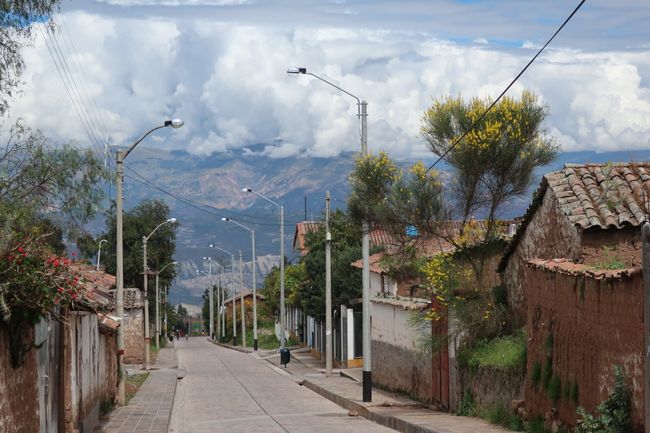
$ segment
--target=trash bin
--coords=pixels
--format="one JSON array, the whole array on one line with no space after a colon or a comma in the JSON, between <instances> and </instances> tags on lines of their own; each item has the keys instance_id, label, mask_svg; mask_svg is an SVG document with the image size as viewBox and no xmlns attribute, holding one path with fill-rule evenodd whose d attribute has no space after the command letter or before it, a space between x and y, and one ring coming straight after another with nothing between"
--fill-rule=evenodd
<instances>
[{"instance_id":1,"label":"trash bin","mask_svg":"<svg viewBox=\"0 0 650 433\"><path fill-rule=\"evenodd\" d=\"M285 367L286 369L286 366L290 361L291 356L288 348L283 348L279 350L280 354L280 361Z\"/></svg>"}]
</instances>

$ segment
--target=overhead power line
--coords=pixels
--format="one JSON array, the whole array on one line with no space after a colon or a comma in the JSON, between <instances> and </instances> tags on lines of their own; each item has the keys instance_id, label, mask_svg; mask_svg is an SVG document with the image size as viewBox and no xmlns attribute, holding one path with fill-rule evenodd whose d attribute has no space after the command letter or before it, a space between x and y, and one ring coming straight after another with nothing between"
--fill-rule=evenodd
<instances>
[{"instance_id":1,"label":"overhead power line","mask_svg":"<svg viewBox=\"0 0 650 433\"><path fill-rule=\"evenodd\" d=\"M209 215L219 218L226 217L235 219L244 223L259 226L276 226L276 223L272 223L250 220L252 218L264 221L269 219L265 217L259 217L235 213L227 215L223 213L216 207L180 196L165 189L155 184L133 169L125 165L125 168L135 176L125 174L126 177L149 188L156 190L177 200L184 204ZM291 226L299 221L285 221L285 226Z\"/></svg>"},{"instance_id":2,"label":"overhead power line","mask_svg":"<svg viewBox=\"0 0 650 433\"><path fill-rule=\"evenodd\" d=\"M449 154L448 153L454 148L479 124L486 114L490 111L532 64L550 43L565 26L584 4L586 0L581 0L577 6L561 25L531 59L526 65L508 85L501 93L476 120L471 125L459 138L454 141L451 145L426 171L427 173Z\"/></svg>"}]
</instances>

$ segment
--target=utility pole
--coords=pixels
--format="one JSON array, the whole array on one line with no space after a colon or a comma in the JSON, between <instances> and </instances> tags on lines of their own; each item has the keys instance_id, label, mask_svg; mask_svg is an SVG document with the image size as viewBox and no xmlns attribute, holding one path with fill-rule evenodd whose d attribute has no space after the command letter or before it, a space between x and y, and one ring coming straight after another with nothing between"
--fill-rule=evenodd
<instances>
[{"instance_id":1,"label":"utility pole","mask_svg":"<svg viewBox=\"0 0 650 433\"><path fill-rule=\"evenodd\" d=\"M168 304L167 306L168 300L168 290L169 290L167 286L165 286L164 291L164 310L163 327L164 325L163 331L164 339L167 340L168 336L168 331L167 333L168 327L167 314Z\"/></svg>"},{"instance_id":2,"label":"utility pole","mask_svg":"<svg viewBox=\"0 0 650 433\"><path fill-rule=\"evenodd\" d=\"M143 265L144 287L144 329L145 337L144 335L145 349L145 370L149 370L150 356L150 350L149 319L148 296L148 277L147 254L147 236L142 236L143 244Z\"/></svg>"},{"instance_id":3,"label":"utility pole","mask_svg":"<svg viewBox=\"0 0 650 433\"><path fill-rule=\"evenodd\" d=\"M280 207L280 271L281 275L280 288L280 305L281 327L281 334L280 349L285 349L286 339L285 333L286 327L285 295L285 279L284 234L284 207L282 204Z\"/></svg>"},{"instance_id":4,"label":"utility pole","mask_svg":"<svg viewBox=\"0 0 650 433\"><path fill-rule=\"evenodd\" d=\"M241 316L241 327L242 347L246 349L246 340L245 319L245 315L244 296L245 294L243 288L244 287L243 282L243 268L242 253L239 249L239 264L240 264L239 268L240 290Z\"/></svg>"},{"instance_id":5,"label":"utility pole","mask_svg":"<svg viewBox=\"0 0 650 433\"><path fill-rule=\"evenodd\" d=\"M125 387L124 358L124 337L123 320L124 316L123 287L123 229L122 188L124 167L123 169L124 152L117 150L116 155L116 235L117 239L116 246L116 293L115 297L116 303L116 313L120 323L117 329L117 343L118 385L118 403L122 406L126 404Z\"/></svg>"},{"instance_id":6,"label":"utility pole","mask_svg":"<svg viewBox=\"0 0 650 433\"><path fill-rule=\"evenodd\" d=\"M156 313L155 322L156 326L155 327L155 337L156 349L159 350L160 348L160 321L159 304L160 300L159 291L159 272L156 272L155 287L156 292L155 293L155 315Z\"/></svg>"},{"instance_id":7,"label":"utility pole","mask_svg":"<svg viewBox=\"0 0 650 433\"><path fill-rule=\"evenodd\" d=\"M252 247L252 255L253 289L253 341L254 351L258 351L258 341L257 304L256 299L257 295L256 278L257 264L255 246L255 233L254 229L251 229Z\"/></svg>"},{"instance_id":8,"label":"utility pole","mask_svg":"<svg viewBox=\"0 0 650 433\"><path fill-rule=\"evenodd\" d=\"M369 249L369 226L367 220L364 220L362 224L362 261L363 265L362 276L362 284L363 288L362 295L362 304L363 308L362 317L363 351L363 402L372 402L372 396L371 352L371 332L370 295ZM367 102L363 100L360 102L361 110L360 116L362 133L361 138L362 155L368 155L367 138Z\"/></svg>"},{"instance_id":9,"label":"utility pole","mask_svg":"<svg viewBox=\"0 0 650 433\"><path fill-rule=\"evenodd\" d=\"M325 257L326 275L325 311L326 327L325 339L326 347L326 376L331 378L332 372L332 322L331 289L331 237L329 220L330 218L330 192L327 190L326 195L326 253Z\"/></svg>"},{"instance_id":10,"label":"utility pole","mask_svg":"<svg viewBox=\"0 0 650 433\"><path fill-rule=\"evenodd\" d=\"M645 409L644 419L645 433L650 433L650 223L646 221L641 229L641 241L643 244L643 335L645 346L644 350L645 364L645 372L643 376L644 385Z\"/></svg>"},{"instance_id":11,"label":"utility pole","mask_svg":"<svg viewBox=\"0 0 650 433\"><path fill-rule=\"evenodd\" d=\"M216 338L219 339L220 333L221 314L220 301L221 282L220 273L217 277L217 307L216 328Z\"/></svg>"}]
</instances>

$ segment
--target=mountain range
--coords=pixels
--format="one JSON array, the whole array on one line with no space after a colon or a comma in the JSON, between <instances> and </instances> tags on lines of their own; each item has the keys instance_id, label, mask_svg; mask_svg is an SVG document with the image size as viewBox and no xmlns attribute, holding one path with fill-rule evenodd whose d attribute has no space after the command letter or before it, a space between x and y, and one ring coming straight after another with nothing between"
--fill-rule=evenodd
<instances>
[{"instance_id":1,"label":"mountain range","mask_svg":"<svg viewBox=\"0 0 650 433\"><path fill-rule=\"evenodd\" d=\"M133 207L143 199L159 198L169 203L172 216L178 220L176 261L182 262L169 299L175 303L201 304L201 295L209 283L209 276L197 274L197 270L208 271L208 264L201 259L208 255L229 265L230 256L208 246L213 243L237 256L241 249L244 262L251 262L251 240L249 232L234 224L221 221L224 216L255 230L256 242L258 287L262 285L262 276L279 263L279 212L276 206L252 193L242 192L242 188L247 187L277 203L283 204L285 211L285 255L291 259L297 257L291 248L295 224L303 220L321 219L323 214L325 191L331 191L333 208L344 208L349 189L348 177L354 161L354 154L350 153L330 158L312 158L306 156L276 159L261 155L253 148L208 156L199 156L180 150L167 151L139 146L126 161L124 186L125 208ZM508 204L501 218L511 218L523 214L530 201L530 196L544 173L558 169L568 163L643 161L650 158L649 150L599 153L586 151L560 153L553 163L538 170L530 192ZM252 278L249 264L244 269L244 284L250 286ZM237 287L239 277L228 274L226 278ZM101 222L97 221L91 231L101 232ZM444 173L450 170L442 163L438 169ZM399 161L400 165L406 166L415 161ZM111 199L114 195L114 186L108 192Z\"/></svg>"}]
</instances>

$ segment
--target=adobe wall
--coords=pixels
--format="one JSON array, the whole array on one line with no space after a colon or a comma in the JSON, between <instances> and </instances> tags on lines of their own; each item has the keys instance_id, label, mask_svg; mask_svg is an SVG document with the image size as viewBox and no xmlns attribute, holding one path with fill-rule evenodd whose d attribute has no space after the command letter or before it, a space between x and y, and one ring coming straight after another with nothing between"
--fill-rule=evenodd
<instances>
[{"instance_id":1,"label":"adobe wall","mask_svg":"<svg viewBox=\"0 0 650 433\"><path fill-rule=\"evenodd\" d=\"M144 363L145 350L144 347L144 310L141 308L135 308L133 309L125 309L123 322L124 330L124 346L125 350L124 359L124 363L129 364L139 364Z\"/></svg>"},{"instance_id":2,"label":"adobe wall","mask_svg":"<svg viewBox=\"0 0 650 433\"><path fill-rule=\"evenodd\" d=\"M31 433L39 431L37 373L36 350L31 350L27 353L24 364L15 370L12 366L8 334L5 326L0 326L0 432L7 433ZM33 328L30 327L25 336L26 341L33 342Z\"/></svg>"},{"instance_id":3,"label":"adobe wall","mask_svg":"<svg viewBox=\"0 0 650 433\"><path fill-rule=\"evenodd\" d=\"M501 276L501 279L507 290L509 304L519 324L526 323L526 300L524 288L527 262L534 258L561 258L578 259L581 254L581 235L579 229L569 222L567 218L559 208L555 194L552 190L548 188L541 204L529 223L524 234L517 246Z\"/></svg>"},{"instance_id":4,"label":"adobe wall","mask_svg":"<svg viewBox=\"0 0 650 433\"><path fill-rule=\"evenodd\" d=\"M593 413L597 404L607 398L613 382L613 365L622 365L631 380L633 405L632 416L637 431L642 431L643 409L643 376L644 370L643 347L643 307L642 274L639 267L631 270L598 272L591 276L582 272L567 273L541 267L530 267L526 274L526 290L528 310L527 327L529 339L527 361L528 376L525 387L526 405L530 414L542 416L555 405L563 422L573 425L576 419L575 411L578 404ZM561 397L554 405L542 383L535 386L532 379L533 371L541 366L541 374L543 378L547 358L551 360L552 372L560 381ZM574 399L573 389L577 389L577 403Z\"/></svg>"}]
</instances>

